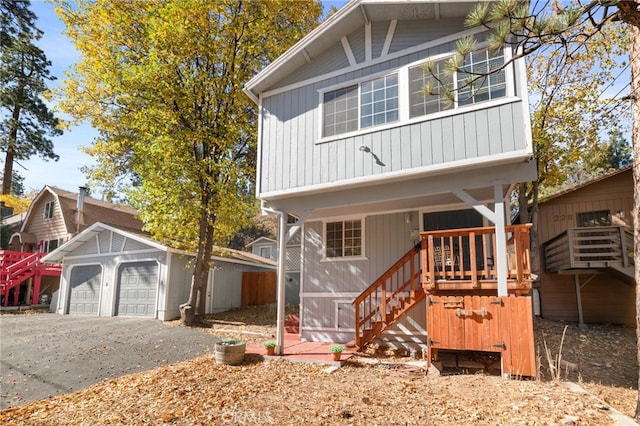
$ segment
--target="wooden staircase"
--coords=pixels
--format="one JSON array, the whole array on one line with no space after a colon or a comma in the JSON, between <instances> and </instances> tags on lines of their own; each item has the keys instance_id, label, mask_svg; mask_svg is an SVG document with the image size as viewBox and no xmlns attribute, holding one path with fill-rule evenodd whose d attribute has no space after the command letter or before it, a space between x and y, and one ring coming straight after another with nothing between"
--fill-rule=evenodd
<instances>
[{"instance_id":1,"label":"wooden staircase","mask_svg":"<svg viewBox=\"0 0 640 426\"><path fill-rule=\"evenodd\" d=\"M421 272L420 263L421 246L419 244L414 247L384 273L352 302L355 306L355 343L357 347L361 348L372 342L379 335L399 320L405 313L419 302L424 299L426 294L420 283Z\"/></svg>"},{"instance_id":2,"label":"wooden staircase","mask_svg":"<svg viewBox=\"0 0 640 426\"><path fill-rule=\"evenodd\" d=\"M383 332L398 322L403 316L414 315L410 310L425 298L426 337L425 341L427 362L437 361L439 350L496 352L500 354L503 377L537 376L534 343L532 302L531 298L532 276L530 265L529 232L530 224L505 226L507 237L506 250L497 250L495 227L470 228L421 232L421 243L413 248L354 300L355 310L355 346L362 348L379 338ZM493 258L500 253L504 254L506 263L506 295L498 296L498 272Z\"/></svg>"},{"instance_id":3,"label":"wooden staircase","mask_svg":"<svg viewBox=\"0 0 640 426\"><path fill-rule=\"evenodd\" d=\"M3 306L8 306L10 290L19 287L19 285L30 278L34 278L33 294L31 304L38 304L40 286L40 280L42 276L61 276L61 265L42 264L40 261L47 253L40 252L34 253L9 251L5 250L0 252L0 296L3 296ZM14 296L14 303L17 303L17 296Z\"/></svg>"}]
</instances>

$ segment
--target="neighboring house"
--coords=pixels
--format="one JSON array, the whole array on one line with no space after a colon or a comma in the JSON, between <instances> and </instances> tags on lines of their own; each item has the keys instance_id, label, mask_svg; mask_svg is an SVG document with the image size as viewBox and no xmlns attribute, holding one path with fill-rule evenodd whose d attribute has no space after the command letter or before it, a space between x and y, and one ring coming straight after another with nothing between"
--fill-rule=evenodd
<instances>
[{"instance_id":1,"label":"neighboring house","mask_svg":"<svg viewBox=\"0 0 640 426\"><path fill-rule=\"evenodd\" d=\"M247 248L251 248L251 252L256 255L275 261L277 261L277 241L267 237L263 236L247 244Z\"/></svg>"},{"instance_id":2,"label":"neighboring house","mask_svg":"<svg viewBox=\"0 0 640 426\"><path fill-rule=\"evenodd\" d=\"M300 235L300 334L306 340L348 342L354 340L359 347L377 341L388 345L426 351L429 360L436 358L438 349L484 350L502 353L504 374L535 375L528 255L528 227L508 227L507 201L514 183L537 179L530 132L525 64L518 59L471 89L461 89L452 104L442 95L424 95L428 82L437 94L442 88L424 66L428 61L441 80L463 85L466 75L445 75L445 63L454 53L457 40L472 34L481 40L473 54L466 58L464 67L472 73L503 66L514 54L509 45L495 53L486 49L480 30L466 28L463 22L475 3L467 1L386 1L352 0L245 84L245 93L259 106L257 195L266 211L281 213L279 244L286 244L293 235ZM287 214L298 218L286 232ZM502 330L496 335L488 336L491 327Z\"/></svg>"},{"instance_id":3,"label":"neighboring house","mask_svg":"<svg viewBox=\"0 0 640 426\"><path fill-rule=\"evenodd\" d=\"M286 263L286 305L298 305L300 301L299 293L300 289L300 267L301 245L300 233L296 233L287 243ZM251 248L253 254L257 255L277 261L278 255L278 246L277 241L266 237L261 237L246 245Z\"/></svg>"},{"instance_id":4,"label":"neighboring house","mask_svg":"<svg viewBox=\"0 0 640 426\"><path fill-rule=\"evenodd\" d=\"M635 297L633 227L632 217L633 197L633 179L631 166L613 172L550 196L539 203L538 226L541 259L544 270L541 275L540 293L541 297L541 315L546 318L584 323L611 323L636 324Z\"/></svg>"},{"instance_id":5,"label":"neighboring house","mask_svg":"<svg viewBox=\"0 0 640 426\"><path fill-rule=\"evenodd\" d=\"M162 320L171 320L180 316L179 306L187 301L193 274L195 254L173 249L150 239L146 236L98 222L92 225L42 259L43 262L62 264L62 275L58 301L55 313L107 316L135 316L156 318ZM275 262L245 252L218 248L209 276L206 298L206 313L216 313L241 306L242 272L274 271Z\"/></svg>"},{"instance_id":6,"label":"neighboring house","mask_svg":"<svg viewBox=\"0 0 640 426\"><path fill-rule=\"evenodd\" d=\"M0 296L3 300L3 306L25 303L37 304L41 299L41 293L45 295L42 301L49 301L59 285L59 267L41 265L38 260L47 253L52 251L94 223L100 222L139 232L144 224L136 218L137 211L131 207L114 204L92 198L86 194L86 188L80 187L78 194L50 186L45 186L38 194L30 205L18 232L13 233L9 239L8 250L0 251Z\"/></svg>"}]
</instances>

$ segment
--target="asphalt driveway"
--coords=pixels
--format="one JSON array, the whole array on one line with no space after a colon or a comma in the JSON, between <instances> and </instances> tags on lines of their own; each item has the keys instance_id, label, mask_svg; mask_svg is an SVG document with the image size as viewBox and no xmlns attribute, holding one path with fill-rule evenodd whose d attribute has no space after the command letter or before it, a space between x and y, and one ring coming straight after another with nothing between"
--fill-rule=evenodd
<instances>
[{"instance_id":1,"label":"asphalt driveway","mask_svg":"<svg viewBox=\"0 0 640 426\"><path fill-rule=\"evenodd\" d=\"M143 371L214 352L214 345L219 339L200 330L184 327L170 327L157 320L152 319L117 317L93 317L52 314L33 314L29 315L0 315L0 409L22 405L28 402L81 390L103 380Z\"/></svg>"}]
</instances>

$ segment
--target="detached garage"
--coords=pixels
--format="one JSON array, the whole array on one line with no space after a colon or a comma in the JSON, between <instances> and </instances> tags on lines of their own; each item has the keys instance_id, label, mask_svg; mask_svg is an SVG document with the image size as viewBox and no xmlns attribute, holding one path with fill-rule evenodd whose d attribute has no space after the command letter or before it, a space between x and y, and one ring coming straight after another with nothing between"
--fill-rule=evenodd
<instances>
[{"instance_id":1,"label":"detached garage","mask_svg":"<svg viewBox=\"0 0 640 426\"><path fill-rule=\"evenodd\" d=\"M110 316L148 317L163 320L171 320L179 317L179 305L187 300L192 278L194 254L170 248L141 235L100 223L96 223L43 258L43 262L62 264L62 272L56 312L62 314ZM213 265L209 275L207 294L206 313L219 312L241 306L242 272L273 272L276 268L275 262L252 254L228 249L218 249L224 257L213 257Z\"/></svg>"}]
</instances>

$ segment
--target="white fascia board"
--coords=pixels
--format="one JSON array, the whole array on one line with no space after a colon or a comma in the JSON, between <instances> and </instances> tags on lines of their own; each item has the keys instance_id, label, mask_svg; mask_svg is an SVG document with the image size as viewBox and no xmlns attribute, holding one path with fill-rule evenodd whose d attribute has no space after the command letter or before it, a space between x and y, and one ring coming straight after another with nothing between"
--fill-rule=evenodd
<instances>
[{"instance_id":1,"label":"white fascia board","mask_svg":"<svg viewBox=\"0 0 640 426\"><path fill-rule=\"evenodd\" d=\"M212 256L212 260L217 261L237 264L250 266L263 268L268 269L275 270L277 266L274 264L272 265L264 263L256 263L248 261L241 260L229 257Z\"/></svg>"},{"instance_id":2,"label":"white fascia board","mask_svg":"<svg viewBox=\"0 0 640 426\"><path fill-rule=\"evenodd\" d=\"M45 256L40 260L44 263L59 263L64 258L65 253L69 253L82 244L91 240L96 235L104 231L108 231L122 235L127 238L132 239L141 243L149 246L154 249L165 251L181 252L149 239L99 222L96 222L68 241L64 244Z\"/></svg>"},{"instance_id":3,"label":"white fascia board","mask_svg":"<svg viewBox=\"0 0 640 426\"><path fill-rule=\"evenodd\" d=\"M462 171L472 169L489 167L509 163L513 163L529 161L532 157L531 152L524 150L483 157L480 162L478 158L467 159L460 161L421 167L413 169L351 179L340 182L330 182L326 183L259 194L259 199L267 201L290 198L306 195L311 195L325 192L329 190L342 190L357 187L372 185L379 183L389 183L395 181L408 180L419 176L432 174L435 175L451 172L458 170Z\"/></svg>"},{"instance_id":4,"label":"white fascia board","mask_svg":"<svg viewBox=\"0 0 640 426\"><path fill-rule=\"evenodd\" d=\"M59 200L57 193L50 188L49 185L45 185L43 188L36 196L30 204L23 221L19 232L26 232L27 223L31 221L31 216L34 212L33 211L36 207L42 197L44 197L45 193L48 193L52 195L56 201L56 204L59 206L60 205ZM66 221L65 223L65 231L67 230ZM64 223L64 214L63 217L62 215Z\"/></svg>"},{"instance_id":5,"label":"white fascia board","mask_svg":"<svg viewBox=\"0 0 640 426\"><path fill-rule=\"evenodd\" d=\"M330 30L333 25L345 16L358 9L360 0L351 0L317 27L305 36L289 49L266 67L244 85L243 91L255 102L257 102L257 96L252 89L261 82L271 73L280 67L284 66L295 56L302 53L305 47L314 41L322 37Z\"/></svg>"}]
</instances>

